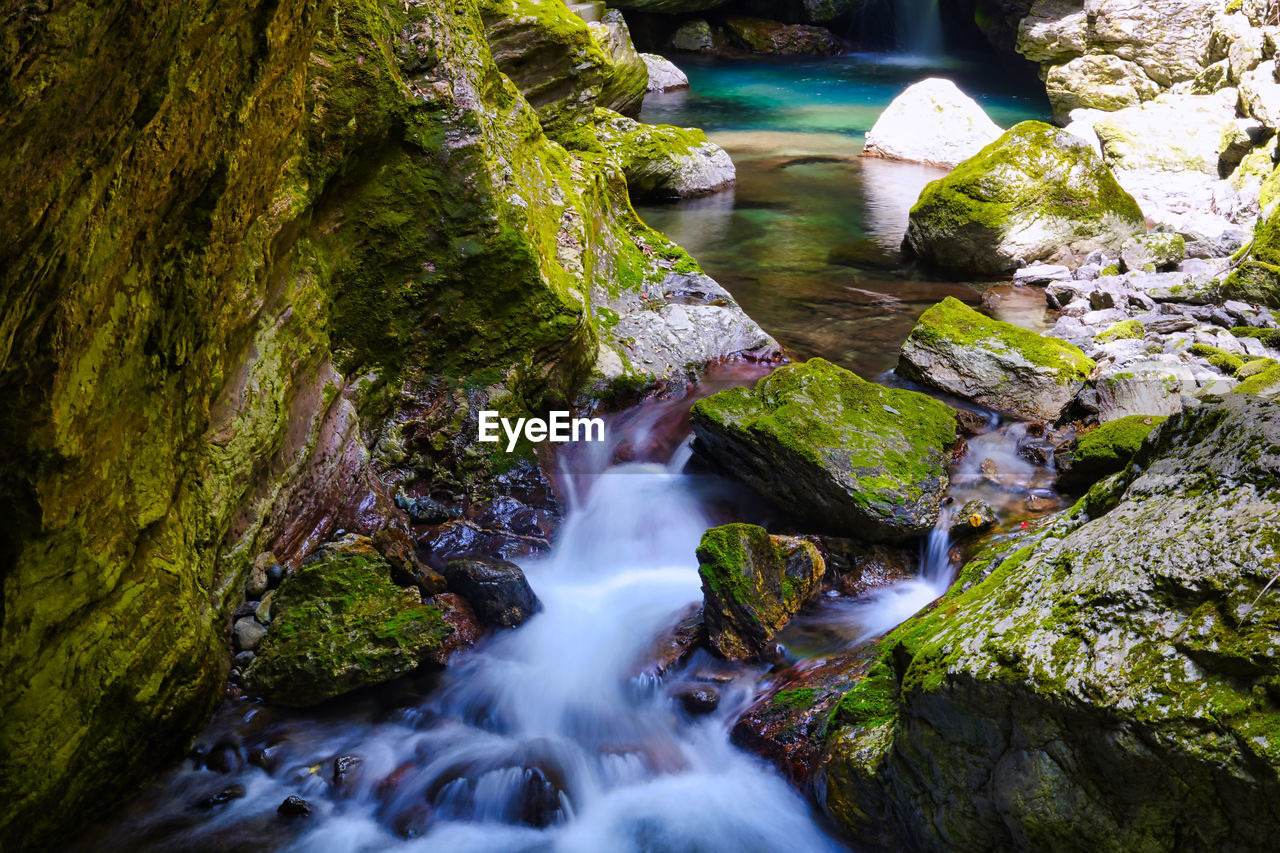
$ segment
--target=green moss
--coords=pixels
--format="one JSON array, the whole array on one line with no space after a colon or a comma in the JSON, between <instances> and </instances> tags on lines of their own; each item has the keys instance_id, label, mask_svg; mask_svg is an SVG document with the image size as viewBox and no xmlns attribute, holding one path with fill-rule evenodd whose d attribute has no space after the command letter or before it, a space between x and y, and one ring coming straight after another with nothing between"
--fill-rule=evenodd
<instances>
[{"instance_id":1,"label":"green moss","mask_svg":"<svg viewBox=\"0 0 1280 853\"><path fill-rule=\"evenodd\" d=\"M1078 348L1063 340L1043 335L989 318L953 297L948 297L923 313L910 336L927 344L943 340L958 346L989 348L1000 352L1017 353L1033 365L1052 370L1059 384L1070 385L1085 381L1096 365Z\"/></svg>"},{"instance_id":2,"label":"green moss","mask_svg":"<svg viewBox=\"0 0 1280 853\"><path fill-rule=\"evenodd\" d=\"M1211 365L1229 375L1235 375L1244 364L1243 360L1238 356L1216 347L1206 344L1196 343L1191 348L1191 353L1206 358Z\"/></svg>"},{"instance_id":3,"label":"green moss","mask_svg":"<svg viewBox=\"0 0 1280 853\"><path fill-rule=\"evenodd\" d=\"M1259 328L1246 326L1232 328L1231 333L1237 337L1258 339L1264 346L1273 349L1280 349L1280 329Z\"/></svg>"},{"instance_id":4,"label":"green moss","mask_svg":"<svg viewBox=\"0 0 1280 853\"><path fill-rule=\"evenodd\" d=\"M865 676L837 702L831 717L830 727L848 726L867 727L882 725L896 718L898 686L896 675L889 661L889 655L885 654L868 669Z\"/></svg>"},{"instance_id":5,"label":"green moss","mask_svg":"<svg viewBox=\"0 0 1280 853\"><path fill-rule=\"evenodd\" d=\"M1124 467L1141 446L1148 434L1167 418L1161 416L1130 415L1101 425L1080 438L1073 453L1073 464L1083 464L1110 468L1106 473L1111 473Z\"/></svg>"},{"instance_id":6,"label":"green moss","mask_svg":"<svg viewBox=\"0 0 1280 853\"><path fill-rule=\"evenodd\" d=\"M1100 275L1107 276L1115 276L1121 274L1121 270L1118 264L1113 263L1105 266L1100 270Z\"/></svg>"},{"instance_id":7,"label":"green moss","mask_svg":"<svg viewBox=\"0 0 1280 853\"><path fill-rule=\"evenodd\" d=\"M813 688L792 688L779 691L771 698L771 704L778 708L788 710L802 710L812 706L819 693Z\"/></svg>"},{"instance_id":8,"label":"green moss","mask_svg":"<svg viewBox=\"0 0 1280 853\"><path fill-rule=\"evenodd\" d=\"M1144 325L1136 318L1116 323L1097 335L1095 339L1098 343L1105 343L1113 341L1129 339L1142 339L1147 334Z\"/></svg>"},{"instance_id":9,"label":"green moss","mask_svg":"<svg viewBox=\"0 0 1280 853\"><path fill-rule=\"evenodd\" d=\"M1262 357L1249 360L1242 365L1236 372L1236 378L1242 381L1253 377L1263 372L1277 363L1274 359Z\"/></svg>"},{"instance_id":10,"label":"green moss","mask_svg":"<svg viewBox=\"0 0 1280 853\"><path fill-rule=\"evenodd\" d=\"M1280 392L1280 363L1273 363L1271 366L1247 379L1235 387L1234 392L1245 394L1253 394L1265 396L1273 396Z\"/></svg>"},{"instance_id":11,"label":"green moss","mask_svg":"<svg viewBox=\"0 0 1280 853\"><path fill-rule=\"evenodd\" d=\"M1223 295L1227 298L1234 298L1280 308L1280 211L1256 225L1252 242L1246 247L1240 263L1228 276L1223 284Z\"/></svg>"}]
</instances>

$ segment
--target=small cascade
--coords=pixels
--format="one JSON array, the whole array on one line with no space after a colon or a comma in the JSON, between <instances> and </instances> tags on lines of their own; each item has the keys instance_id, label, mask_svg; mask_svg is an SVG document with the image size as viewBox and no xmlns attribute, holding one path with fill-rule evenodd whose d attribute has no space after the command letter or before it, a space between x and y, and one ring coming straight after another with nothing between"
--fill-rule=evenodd
<instances>
[{"instance_id":1,"label":"small cascade","mask_svg":"<svg viewBox=\"0 0 1280 853\"><path fill-rule=\"evenodd\" d=\"M894 6L894 26L896 47L898 51L917 56L938 56L944 52L944 43L939 0L897 0Z\"/></svg>"}]
</instances>

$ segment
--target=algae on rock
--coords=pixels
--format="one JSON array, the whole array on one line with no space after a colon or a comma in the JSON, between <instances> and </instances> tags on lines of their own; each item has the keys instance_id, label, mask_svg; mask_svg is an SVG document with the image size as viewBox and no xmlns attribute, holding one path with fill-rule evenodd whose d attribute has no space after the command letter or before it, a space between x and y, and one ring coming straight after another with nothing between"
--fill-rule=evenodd
<instances>
[{"instance_id":1,"label":"algae on rock","mask_svg":"<svg viewBox=\"0 0 1280 853\"><path fill-rule=\"evenodd\" d=\"M952 408L915 391L885 388L819 358L779 368L750 389L736 388L717 393L697 402L690 413L698 451L738 477L784 511L802 516L835 532L868 540L901 540L926 533L934 526L948 478L950 451L957 441L957 416Z\"/></svg>"}]
</instances>

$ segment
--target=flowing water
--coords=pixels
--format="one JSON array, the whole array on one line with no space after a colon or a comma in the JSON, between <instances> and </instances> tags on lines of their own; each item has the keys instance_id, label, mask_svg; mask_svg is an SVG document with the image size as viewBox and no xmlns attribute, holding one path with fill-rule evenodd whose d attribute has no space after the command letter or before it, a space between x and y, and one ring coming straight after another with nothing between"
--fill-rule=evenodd
<instances>
[{"instance_id":1,"label":"flowing water","mask_svg":"<svg viewBox=\"0 0 1280 853\"><path fill-rule=\"evenodd\" d=\"M768 765L730 744L730 725L756 698L769 666L729 666L700 651L663 677L643 674L654 643L702 595L694 551L705 528L731 519L772 522L777 515L719 477L688 474L687 408L697 396L759 378L758 368L728 366L680 400L651 401L611 420L611 444L572 448L559 455L558 485L568 511L549 554L521 562L544 609L518 629L493 634L441 673L409 678L307 711L289 711L241 700L225 702L202 737L198 755L169 772L81 846L87 849L226 850L621 851L841 851L810 803ZM904 71L843 59L824 64L712 64L691 69L697 93L649 107L647 118L706 125L739 162L738 192L642 213L684 245L797 355L821 354L872 375L885 371L916 313L945 293L977 297L967 285L930 280L903 266L893 251L914 193L933 170L855 159L860 132L902 82ZM1018 448L1035 437L1028 426L991 421L992 431L970 440L970 451L954 472L953 503L922 548L920 576L853 599L832 593L805 620L830 648L846 651L893 627L943 593L955 574L948 525L956 506L977 496L1012 515L1030 515L1054 507L1049 471ZM721 700L711 714L691 717L671 695L673 682L713 685ZM827 264L825 246L862 240L856 267ZM311 803L311 817L289 820L275 813L284 798L297 795ZM1036 309L1011 303L1036 321Z\"/></svg>"}]
</instances>

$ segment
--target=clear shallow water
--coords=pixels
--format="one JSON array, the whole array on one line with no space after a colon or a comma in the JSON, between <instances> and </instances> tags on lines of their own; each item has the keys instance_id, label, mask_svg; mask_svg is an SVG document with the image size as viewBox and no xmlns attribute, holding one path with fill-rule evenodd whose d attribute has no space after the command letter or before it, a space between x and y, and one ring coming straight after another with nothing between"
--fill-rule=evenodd
<instances>
[{"instance_id":1,"label":"clear shallow water","mask_svg":"<svg viewBox=\"0 0 1280 853\"><path fill-rule=\"evenodd\" d=\"M947 76L979 101L1001 127L1050 114L1042 90L1013 80L1002 68L959 60L938 63L902 55L858 54L822 60L768 59L712 59L676 57L690 77L691 90L648 96L641 117L644 121L701 127L733 157L739 174L735 189L695 201L638 206L641 217L690 251L707 271L733 293L745 310L801 359L819 354L869 377L893 367L898 347L923 309L949 294L974 303L978 290L903 263L899 250L909 211L925 184L946 173L930 167L859 157L864 135L886 105L908 85L929 76Z\"/></svg>"}]
</instances>

